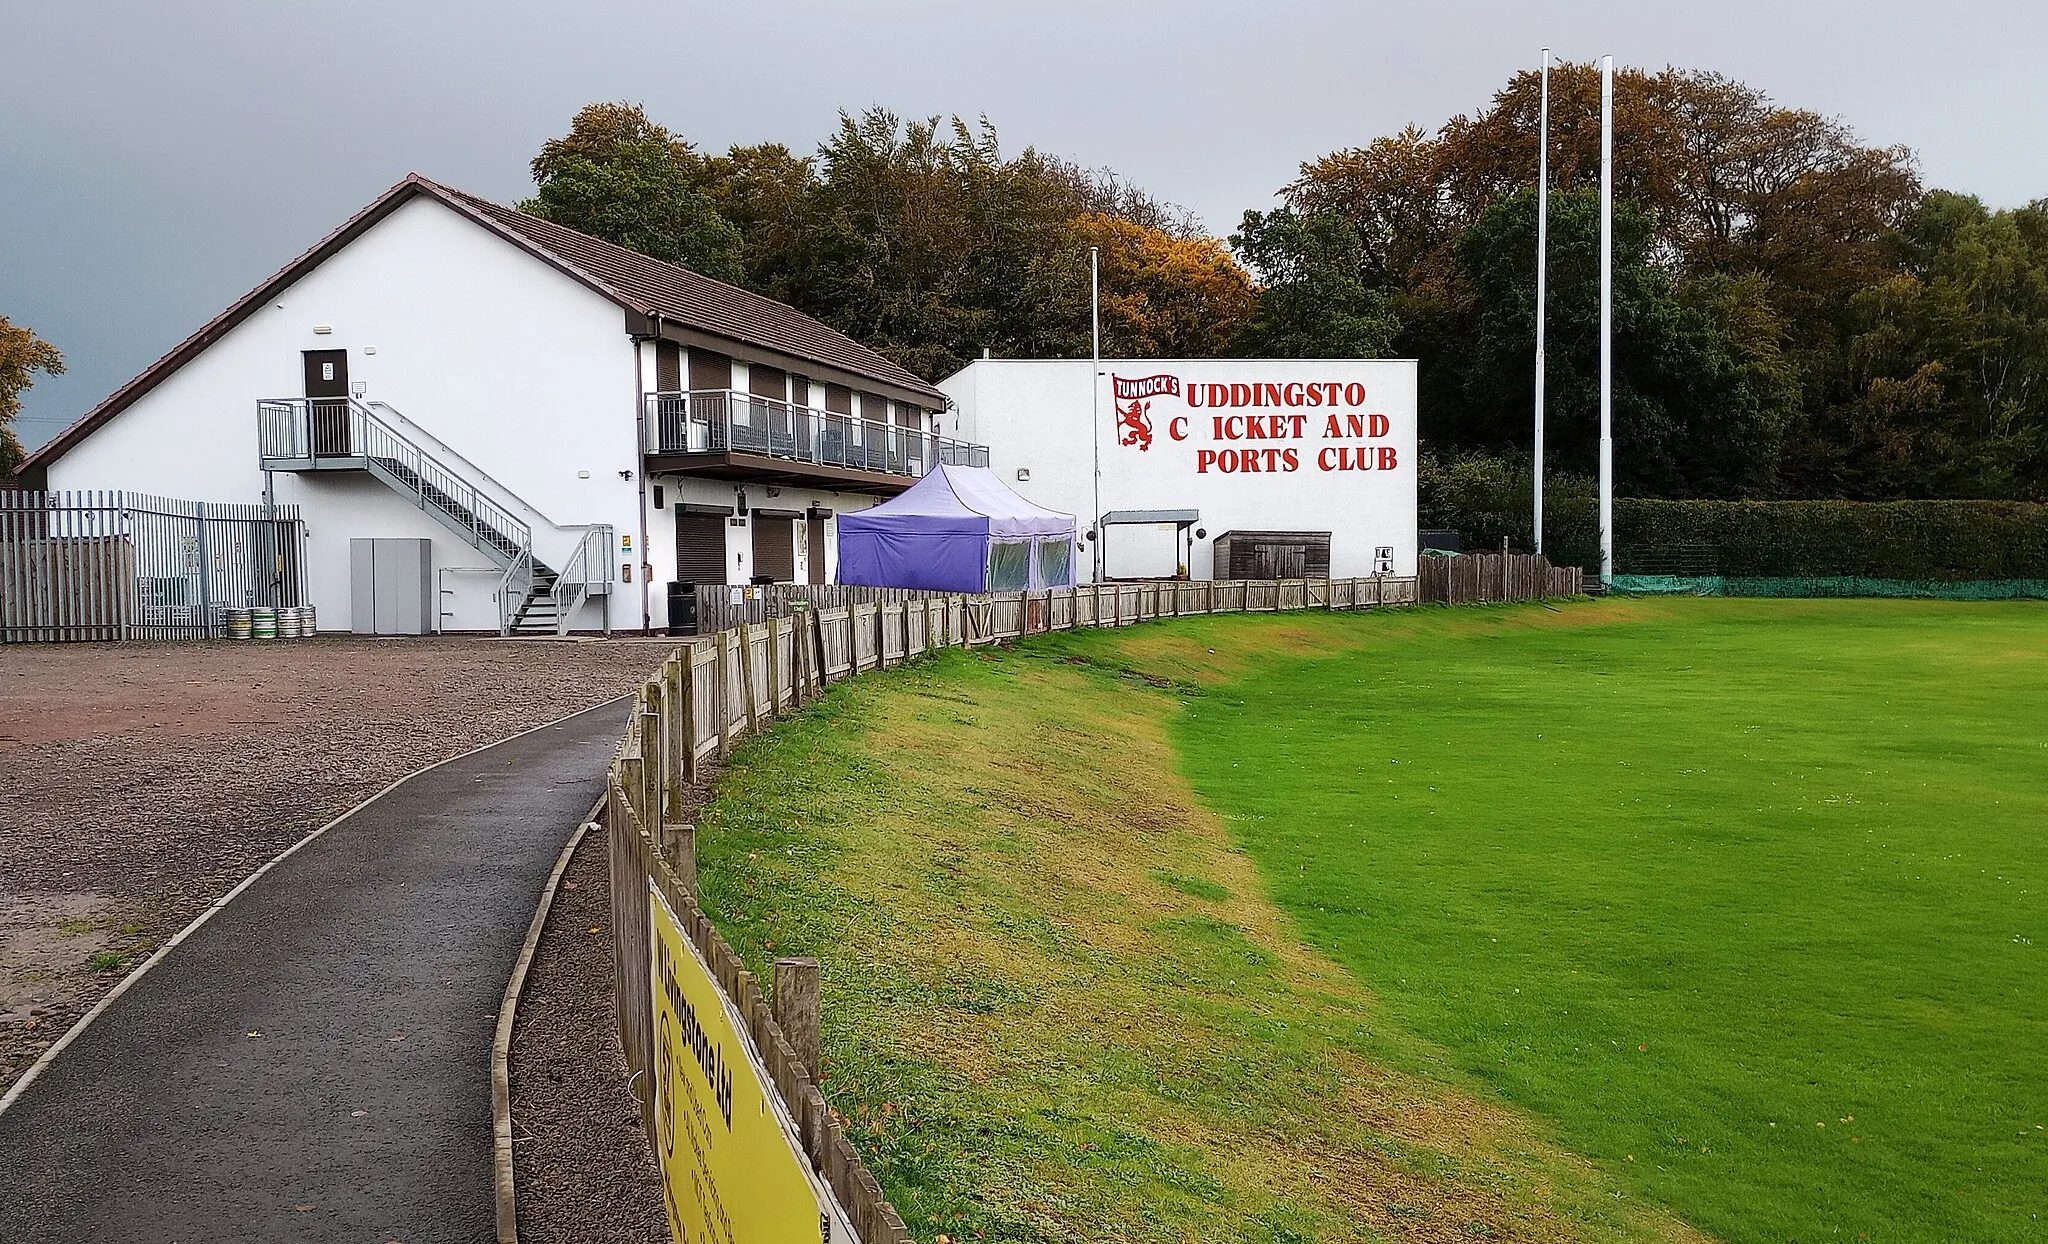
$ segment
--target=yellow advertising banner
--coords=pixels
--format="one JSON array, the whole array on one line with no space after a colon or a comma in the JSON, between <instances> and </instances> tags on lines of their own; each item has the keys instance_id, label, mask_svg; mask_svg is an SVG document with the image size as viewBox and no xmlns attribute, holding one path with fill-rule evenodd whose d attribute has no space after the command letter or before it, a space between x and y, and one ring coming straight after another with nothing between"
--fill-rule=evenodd
<instances>
[{"instance_id":1,"label":"yellow advertising banner","mask_svg":"<svg viewBox=\"0 0 2048 1244\"><path fill-rule=\"evenodd\" d=\"M831 1222L793 1128L758 1063L742 1025L658 887L649 882L654 1033L656 1156L662 1171L671 1234L675 1244L820 1244L830 1238Z\"/></svg>"}]
</instances>

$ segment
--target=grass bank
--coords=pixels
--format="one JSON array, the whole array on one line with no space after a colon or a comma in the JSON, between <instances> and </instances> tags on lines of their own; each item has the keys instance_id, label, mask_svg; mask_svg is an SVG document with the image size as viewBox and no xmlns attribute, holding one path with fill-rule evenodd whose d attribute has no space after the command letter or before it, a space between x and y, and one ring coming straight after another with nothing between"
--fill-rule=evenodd
<instances>
[{"instance_id":1,"label":"grass bank","mask_svg":"<svg viewBox=\"0 0 2048 1244\"><path fill-rule=\"evenodd\" d=\"M1681 1240L1698 1238L1638 1196L1622 1178L1566 1151L1539 1125L1466 1084L1451 1055L1402 1026L1342 966L1305 946L1293 918L1269 901L1257 867L1191 789L1168 731L1191 705L1211 703L1197 682L1298 660L1326 641L1321 632L1253 618L1240 633L1260 640L1132 675L1051 644L943 656L846 686L741 750L700 822L700 873L708 909L758 971L779 953L814 953L824 962L825 1088L919 1239L1034 1241Z\"/></svg>"}]
</instances>

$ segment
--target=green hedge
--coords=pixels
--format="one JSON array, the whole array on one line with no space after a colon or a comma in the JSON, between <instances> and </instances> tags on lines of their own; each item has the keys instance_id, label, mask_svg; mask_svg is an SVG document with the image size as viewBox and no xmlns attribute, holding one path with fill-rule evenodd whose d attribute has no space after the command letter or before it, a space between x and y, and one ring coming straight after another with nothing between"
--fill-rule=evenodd
<instances>
[{"instance_id":1,"label":"green hedge","mask_svg":"<svg viewBox=\"0 0 2048 1244\"><path fill-rule=\"evenodd\" d=\"M1712 561L1703 572L1736 577L1862 577L1878 579L1952 581L2048 578L2048 505L1985 501L1674 501L1628 499L1616 501L1616 573L1690 573L1687 561Z\"/></svg>"},{"instance_id":2,"label":"green hedge","mask_svg":"<svg viewBox=\"0 0 2048 1244\"><path fill-rule=\"evenodd\" d=\"M2048 579L2048 505L1998 501L1730 501L1619 499L1615 503L1616 573L1791 578L1849 577L1936 581ZM1467 548L1498 548L1503 538L1520 551L1533 548L1527 465L1491 459L1440 462L1425 456L1418 483L1421 527L1458 530ZM1546 480L1545 548L1554 563L1598 567L1597 500L1593 481L1576 475Z\"/></svg>"}]
</instances>

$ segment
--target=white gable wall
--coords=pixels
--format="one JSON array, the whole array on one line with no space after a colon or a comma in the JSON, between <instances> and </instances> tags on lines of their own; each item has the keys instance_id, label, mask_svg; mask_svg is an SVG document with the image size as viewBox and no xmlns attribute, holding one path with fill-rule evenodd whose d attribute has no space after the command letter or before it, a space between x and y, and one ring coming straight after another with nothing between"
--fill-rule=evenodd
<instances>
[{"instance_id":1,"label":"white gable wall","mask_svg":"<svg viewBox=\"0 0 2048 1244\"><path fill-rule=\"evenodd\" d=\"M137 490L193 500L254 503L262 498L254 409L261 398L303 395L303 350L347 349L350 380L366 383L366 400L386 402L503 487L461 472L488 492L510 492L555 525L609 523L637 542L640 525L634 353L619 306L429 197L409 201L259 310L48 468L49 487ZM488 566L486 557L373 481L277 474L275 499L304 506L310 541L309 588L325 628L347 625L347 539L353 536L430 536L437 568ZM495 626L494 577L453 572L443 577L457 594L449 629ZM640 584L613 584L612 626L637 629L641 619ZM537 551L556 567L581 532L535 527ZM593 610L578 625L601 625Z\"/></svg>"},{"instance_id":2,"label":"white gable wall","mask_svg":"<svg viewBox=\"0 0 2048 1244\"><path fill-rule=\"evenodd\" d=\"M1087 528L1099 494L1101 511L1198 510L1205 537L1193 543L1188 571L1196 578L1213 576L1214 538L1232 530L1331 532L1331 575L1368 576L1383 570L1379 550L1390 549L1385 572L1406 576L1416 573L1416 364L1411 360L1103 360L1091 395L1091 360L981 359L939 383L956 404L960 437L989 446L991 466L1009 487L1038 504L1076 515ZM1170 526L1117 524L1103 533L1107 577L1170 576L1179 568L1176 531ZM1115 380L1170 380L1166 390L1127 400L1117 398ZM1133 407L1143 431L1125 426L1119 414ZM1096 551L1084 548L1084 574L1091 572Z\"/></svg>"}]
</instances>

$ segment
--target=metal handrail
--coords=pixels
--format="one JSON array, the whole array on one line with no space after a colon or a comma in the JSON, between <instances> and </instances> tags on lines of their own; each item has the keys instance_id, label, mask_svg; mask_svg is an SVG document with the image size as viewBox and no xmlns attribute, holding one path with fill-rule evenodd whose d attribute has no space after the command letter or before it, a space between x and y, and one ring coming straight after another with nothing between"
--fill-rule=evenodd
<instances>
[{"instance_id":1,"label":"metal handrail","mask_svg":"<svg viewBox=\"0 0 2048 1244\"><path fill-rule=\"evenodd\" d=\"M509 636L532 590L535 574L535 563L529 546L515 557L502 578L499 592L500 636Z\"/></svg>"},{"instance_id":2,"label":"metal handrail","mask_svg":"<svg viewBox=\"0 0 2048 1244\"><path fill-rule=\"evenodd\" d=\"M433 507L452 520L470 528L473 544L492 544L507 556L516 557L521 550L532 554L531 527L373 413L368 406L354 398L315 398L265 399L258 402L259 455L266 460L360 459L398 477L423 508Z\"/></svg>"},{"instance_id":3,"label":"metal handrail","mask_svg":"<svg viewBox=\"0 0 2048 1244\"><path fill-rule=\"evenodd\" d=\"M607 594L609 590L609 553L616 529L608 525L598 525L587 530L576 548L566 560L562 571L550 590L555 604L557 634L568 634L572 614L590 596Z\"/></svg>"},{"instance_id":4,"label":"metal handrail","mask_svg":"<svg viewBox=\"0 0 2048 1244\"><path fill-rule=\"evenodd\" d=\"M988 466L988 447L953 440L915 428L863 419L725 388L648 394L646 400L648 454L741 452L806 463L918 477L937 464Z\"/></svg>"},{"instance_id":5,"label":"metal handrail","mask_svg":"<svg viewBox=\"0 0 2048 1244\"><path fill-rule=\"evenodd\" d=\"M499 588L500 632L508 635L539 583L556 606L558 634L567 632L570 615L587 598L609 594L610 549L615 529L608 525L587 526L559 576L534 555L533 527L379 416L370 405L349 397L261 399L257 404L259 453L266 465L275 462L361 466L380 472L415 499L421 508L434 510L452 525L466 530L474 547L494 549L507 563ZM465 460L464 465L489 480L489 476Z\"/></svg>"}]
</instances>

